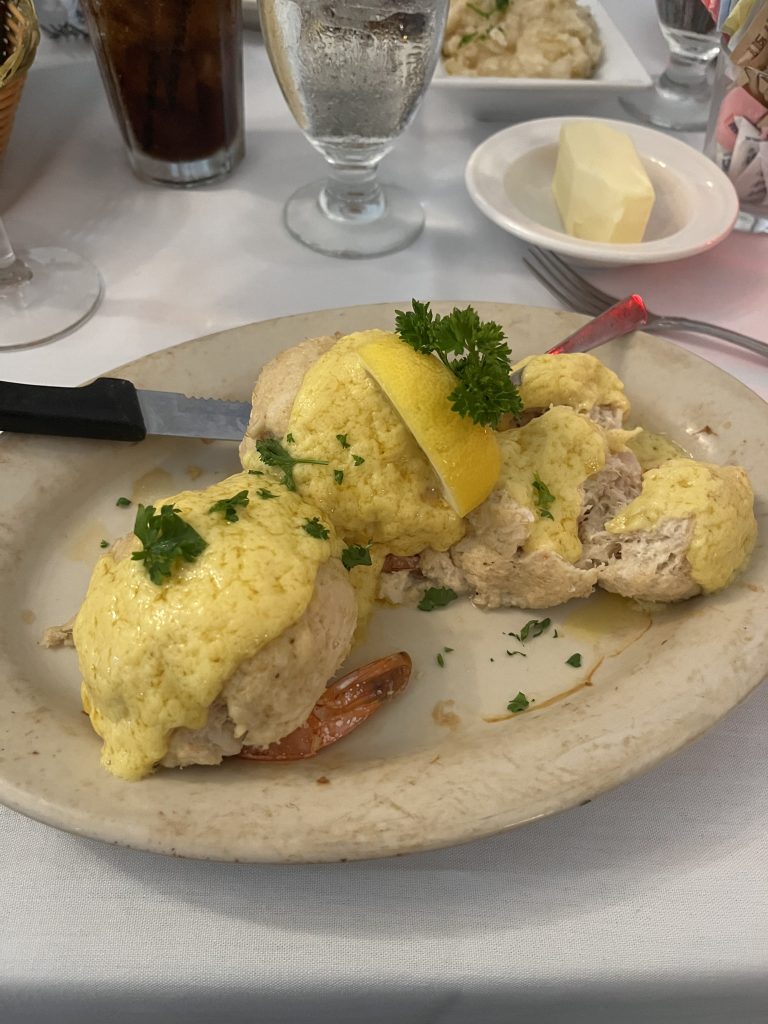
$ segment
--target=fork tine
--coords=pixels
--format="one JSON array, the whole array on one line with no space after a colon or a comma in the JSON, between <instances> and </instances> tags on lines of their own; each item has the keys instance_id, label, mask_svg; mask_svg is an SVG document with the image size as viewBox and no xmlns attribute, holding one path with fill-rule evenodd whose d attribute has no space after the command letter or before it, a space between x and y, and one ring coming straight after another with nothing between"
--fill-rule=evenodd
<instances>
[{"instance_id":1,"label":"fork tine","mask_svg":"<svg viewBox=\"0 0 768 1024\"><path fill-rule=\"evenodd\" d=\"M595 301L602 303L605 309L616 303L617 298L604 292L583 277L569 264L556 254L550 251L538 250L543 261L548 264L553 271L557 271L570 280L572 284L593 297Z\"/></svg>"},{"instance_id":2,"label":"fork tine","mask_svg":"<svg viewBox=\"0 0 768 1024\"><path fill-rule=\"evenodd\" d=\"M596 315L606 308L602 303L598 303L569 281L551 269L546 262L541 259L537 251L531 250L523 259L524 263L538 279L557 299L576 311Z\"/></svg>"}]
</instances>

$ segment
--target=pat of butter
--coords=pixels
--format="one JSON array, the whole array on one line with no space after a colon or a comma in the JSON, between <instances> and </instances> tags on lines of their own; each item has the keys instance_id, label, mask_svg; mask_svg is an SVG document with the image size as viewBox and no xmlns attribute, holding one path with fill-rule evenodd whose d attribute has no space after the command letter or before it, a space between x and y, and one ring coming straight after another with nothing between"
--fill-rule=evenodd
<instances>
[{"instance_id":1,"label":"pat of butter","mask_svg":"<svg viewBox=\"0 0 768 1024\"><path fill-rule=\"evenodd\" d=\"M653 187L630 138L623 133L599 121L575 121L562 125L556 168L552 188L566 231L576 237L592 241L619 243L636 243L642 241L655 198Z\"/></svg>"}]
</instances>

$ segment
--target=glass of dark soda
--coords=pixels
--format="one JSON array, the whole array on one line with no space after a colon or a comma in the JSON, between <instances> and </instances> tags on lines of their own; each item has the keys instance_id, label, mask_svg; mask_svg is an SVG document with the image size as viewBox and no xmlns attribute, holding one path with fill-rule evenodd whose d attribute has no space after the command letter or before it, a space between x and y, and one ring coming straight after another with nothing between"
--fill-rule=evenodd
<instances>
[{"instance_id":1,"label":"glass of dark soda","mask_svg":"<svg viewBox=\"0 0 768 1024\"><path fill-rule=\"evenodd\" d=\"M242 0L83 0L101 75L114 113L125 142L131 166L138 176L160 183L185 186L214 181L228 175L243 156Z\"/></svg>"}]
</instances>

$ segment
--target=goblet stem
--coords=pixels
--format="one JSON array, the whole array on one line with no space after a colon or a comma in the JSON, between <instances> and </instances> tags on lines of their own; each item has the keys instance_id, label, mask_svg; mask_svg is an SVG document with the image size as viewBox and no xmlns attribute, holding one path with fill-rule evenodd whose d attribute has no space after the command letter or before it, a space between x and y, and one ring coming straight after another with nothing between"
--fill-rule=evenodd
<instances>
[{"instance_id":1,"label":"goblet stem","mask_svg":"<svg viewBox=\"0 0 768 1024\"><path fill-rule=\"evenodd\" d=\"M383 215L386 209L386 202L383 190L377 180L377 165L349 165L329 164L330 175L319 195L319 204L325 215L334 220L343 222L360 224L374 221Z\"/></svg>"},{"instance_id":2,"label":"goblet stem","mask_svg":"<svg viewBox=\"0 0 768 1024\"><path fill-rule=\"evenodd\" d=\"M16 257L8 235L5 229L2 219L0 217L0 269L5 270L16 261Z\"/></svg>"},{"instance_id":3,"label":"goblet stem","mask_svg":"<svg viewBox=\"0 0 768 1024\"><path fill-rule=\"evenodd\" d=\"M32 279L32 273L25 263L17 257L4 226L2 219L0 219L0 288L13 288Z\"/></svg>"},{"instance_id":4,"label":"goblet stem","mask_svg":"<svg viewBox=\"0 0 768 1024\"><path fill-rule=\"evenodd\" d=\"M707 74L712 61L708 59L704 60L686 56L672 51L668 66L659 79L661 86L687 90L702 86L707 87Z\"/></svg>"}]
</instances>

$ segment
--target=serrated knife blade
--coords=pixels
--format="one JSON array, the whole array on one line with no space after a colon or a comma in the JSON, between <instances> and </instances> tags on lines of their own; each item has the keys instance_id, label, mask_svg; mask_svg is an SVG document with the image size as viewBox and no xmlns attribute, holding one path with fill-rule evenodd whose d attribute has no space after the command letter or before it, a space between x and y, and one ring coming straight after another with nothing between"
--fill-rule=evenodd
<instances>
[{"instance_id":1,"label":"serrated knife blade","mask_svg":"<svg viewBox=\"0 0 768 1024\"><path fill-rule=\"evenodd\" d=\"M191 398L179 393L143 390L137 389L137 396L147 434L225 440L241 440L248 424L251 407L248 403L208 398Z\"/></svg>"}]
</instances>

